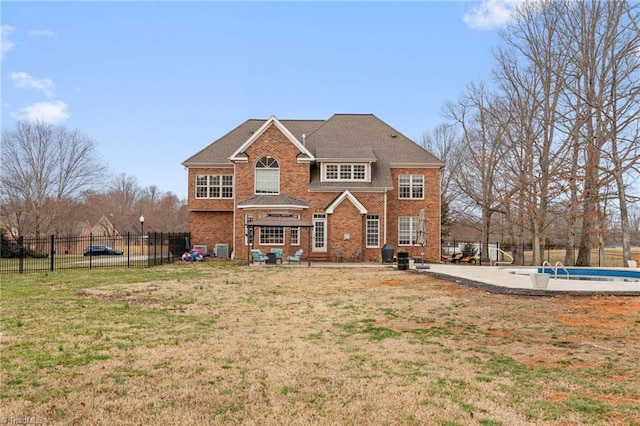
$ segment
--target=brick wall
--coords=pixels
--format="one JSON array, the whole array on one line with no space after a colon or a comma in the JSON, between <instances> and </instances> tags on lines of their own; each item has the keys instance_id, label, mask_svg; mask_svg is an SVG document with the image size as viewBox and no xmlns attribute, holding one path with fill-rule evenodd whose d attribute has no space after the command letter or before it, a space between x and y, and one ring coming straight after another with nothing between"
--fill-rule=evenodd
<instances>
[{"instance_id":1,"label":"brick wall","mask_svg":"<svg viewBox=\"0 0 640 426\"><path fill-rule=\"evenodd\" d=\"M189 220L191 236L191 245L207 245L209 252L212 252L216 244L229 244L231 249L233 242L233 231L232 227L233 221L233 212L214 212L193 211L189 213Z\"/></svg>"},{"instance_id":2,"label":"brick wall","mask_svg":"<svg viewBox=\"0 0 640 426\"><path fill-rule=\"evenodd\" d=\"M427 244L424 248L424 255L427 260L440 261L440 170L436 168L393 168L391 171L394 184L394 189L388 193L388 213L389 217L388 228L388 241L398 248L404 249L412 256L419 256L423 248L408 246L398 247L398 216L418 216L421 209L425 209L427 228ZM407 200L398 198L398 178L399 174L417 174L424 175L424 200Z\"/></svg>"}]
</instances>

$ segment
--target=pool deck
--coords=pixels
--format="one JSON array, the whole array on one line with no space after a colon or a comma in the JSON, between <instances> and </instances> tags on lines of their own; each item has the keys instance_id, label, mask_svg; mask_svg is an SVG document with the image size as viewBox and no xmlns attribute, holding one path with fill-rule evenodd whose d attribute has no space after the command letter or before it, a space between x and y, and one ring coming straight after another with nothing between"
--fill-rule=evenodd
<instances>
[{"instance_id":1,"label":"pool deck","mask_svg":"<svg viewBox=\"0 0 640 426\"><path fill-rule=\"evenodd\" d=\"M412 270L463 284L483 288L494 293L548 296L563 294L584 295L613 295L640 296L640 282L581 280L571 280L550 278L547 287L543 289L534 288L532 278L528 275L508 273L505 269L514 269L518 267L490 266L435 264L424 265L430 269L417 269L422 265L417 265L410 265Z\"/></svg>"}]
</instances>

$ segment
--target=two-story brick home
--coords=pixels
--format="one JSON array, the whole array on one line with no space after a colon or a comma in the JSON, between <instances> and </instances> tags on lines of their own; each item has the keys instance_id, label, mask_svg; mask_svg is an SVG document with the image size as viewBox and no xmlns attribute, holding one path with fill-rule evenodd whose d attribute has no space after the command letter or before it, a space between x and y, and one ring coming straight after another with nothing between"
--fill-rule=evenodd
<instances>
[{"instance_id":1,"label":"two-story brick home","mask_svg":"<svg viewBox=\"0 0 640 426\"><path fill-rule=\"evenodd\" d=\"M312 260L380 261L383 244L389 243L399 250L434 261L440 260L440 176L444 164L436 157L372 114L337 114L326 120L280 120L276 118L247 120L182 163L188 170L188 205L192 245L228 244L235 258L247 258L251 247L267 252L272 248L283 248L285 255L302 248L305 260L310 255ZM295 227L267 226L257 228L246 224L280 214L287 214L309 225L311 232ZM419 213L425 211L427 243L424 247L415 245Z\"/></svg>"}]
</instances>

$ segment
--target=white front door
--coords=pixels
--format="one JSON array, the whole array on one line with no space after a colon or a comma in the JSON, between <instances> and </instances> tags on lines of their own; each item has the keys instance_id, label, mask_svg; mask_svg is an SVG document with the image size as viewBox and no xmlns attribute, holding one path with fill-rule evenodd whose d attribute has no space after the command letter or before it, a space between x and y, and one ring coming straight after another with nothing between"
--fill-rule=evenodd
<instances>
[{"instance_id":1,"label":"white front door","mask_svg":"<svg viewBox=\"0 0 640 426\"><path fill-rule=\"evenodd\" d=\"M327 232L327 221L326 214L314 214L313 219L313 243L312 250L315 252L326 252L327 250L326 244Z\"/></svg>"}]
</instances>

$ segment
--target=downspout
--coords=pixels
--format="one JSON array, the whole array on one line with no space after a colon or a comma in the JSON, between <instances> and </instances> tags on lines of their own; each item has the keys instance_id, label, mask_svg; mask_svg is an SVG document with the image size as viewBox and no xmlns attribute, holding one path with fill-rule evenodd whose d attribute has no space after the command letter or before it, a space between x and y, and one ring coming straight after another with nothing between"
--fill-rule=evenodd
<instances>
[{"instance_id":1,"label":"downspout","mask_svg":"<svg viewBox=\"0 0 640 426\"><path fill-rule=\"evenodd\" d=\"M383 213L384 218L383 223L383 228L384 236L383 241L384 239L383 245L387 243L387 220L388 222L387 213L387 195L388 189L385 188L384 191Z\"/></svg>"},{"instance_id":2,"label":"downspout","mask_svg":"<svg viewBox=\"0 0 640 426\"><path fill-rule=\"evenodd\" d=\"M438 219L438 240L437 244L438 248L438 257L434 260L439 261L442 257L442 246L441 248L442 240L442 216L441 218L442 212L442 182L441 184L442 178L442 172L443 168L441 166L439 176L439 184L440 192L439 190Z\"/></svg>"},{"instance_id":3,"label":"downspout","mask_svg":"<svg viewBox=\"0 0 640 426\"><path fill-rule=\"evenodd\" d=\"M233 198L233 215L232 220L233 224L232 228L233 242L233 248L232 255L229 256L234 258L240 254L236 245L236 221L237 199L237 175L236 164L237 163L233 162L234 167L233 172L233 183L234 187Z\"/></svg>"}]
</instances>

